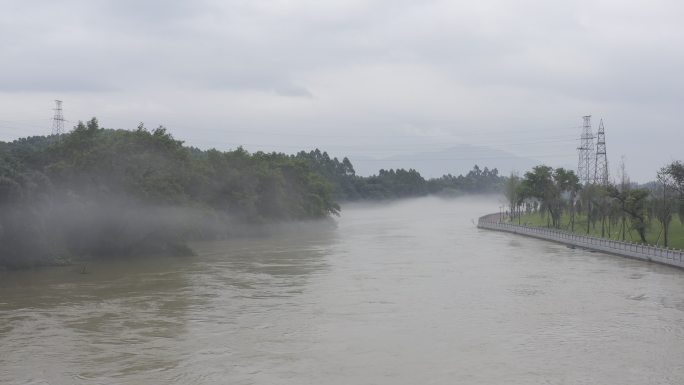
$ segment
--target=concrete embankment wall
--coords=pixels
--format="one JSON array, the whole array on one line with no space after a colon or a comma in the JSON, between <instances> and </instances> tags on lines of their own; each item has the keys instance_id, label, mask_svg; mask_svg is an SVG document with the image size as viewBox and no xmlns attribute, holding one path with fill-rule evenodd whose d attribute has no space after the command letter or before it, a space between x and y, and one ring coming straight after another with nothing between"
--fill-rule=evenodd
<instances>
[{"instance_id":1,"label":"concrete embankment wall","mask_svg":"<svg viewBox=\"0 0 684 385\"><path fill-rule=\"evenodd\" d=\"M575 246L592 250L600 251L626 257L656 262L673 266L684 268L684 252L680 250L669 249L632 243L579 235L559 230L518 225L507 223L499 222L499 214L491 214L479 218L478 223L478 228L514 233Z\"/></svg>"}]
</instances>

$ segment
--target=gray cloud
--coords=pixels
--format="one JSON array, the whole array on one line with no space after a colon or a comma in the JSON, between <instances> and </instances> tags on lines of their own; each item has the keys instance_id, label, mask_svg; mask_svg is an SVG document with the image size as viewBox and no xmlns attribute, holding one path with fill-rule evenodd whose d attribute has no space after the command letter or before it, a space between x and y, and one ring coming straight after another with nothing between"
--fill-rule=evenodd
<instances>
[{"instance_id":1,"label":"gray cloud","mask_svg":"<svg viewBox=\"0 0 684 385\"><path fill-rule=\"evenodd\" d=\"M606 118L612 163L625 153L637 179L651 178L657 167L682 153L674 141L662 142L661 137L681 137L679 109L683 101L684 29L680 21L684 6L676 1L593 2L577 1L559 3L539 0L462 2L439 0L254 1L83 1L10 1L0 15L0 49L3 53L0 75L0 99L17 120L33 118L20 113L47 105L55 98L65 99L65 112L76 120L98 115L106 126L134 126L139 121L166 124L190 144L232 146L236 141L284 151L298 147L338 146L340 154L357 152L370 157L398 151L440 149L465 142L483 146L497 141L524 155L568 153L562 164L573 164L573 143L541 148L518 146L518 142L564 138L579 133L580 116L589 113ZM371 133L378 139L374 149L360 149L358 137ZM2 132L4 140L17 130ZM439 132L439 135L417 135L421 132ZM227 132L231 141L216 136Z\"/></svg>"}]
</instances>

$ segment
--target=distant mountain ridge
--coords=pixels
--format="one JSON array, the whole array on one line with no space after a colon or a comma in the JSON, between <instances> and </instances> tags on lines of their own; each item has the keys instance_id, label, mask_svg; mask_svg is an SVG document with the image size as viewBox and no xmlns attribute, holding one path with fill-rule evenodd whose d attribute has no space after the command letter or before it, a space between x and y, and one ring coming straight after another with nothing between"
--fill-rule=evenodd
<instances>
[{"instance_id":1,"label":"distant mountain ridge","mask_svg":"<svg viewBox=\"0 0 684 385\"><path fill-rule=\"evenodd\" d=\"M359 156L349 157L358 175L366 176L377 174L380 169L416 169L424 178L437 178L446 174L459 175L467 173L476 164L482 168L486 167L490 169L497 168L500 175L508 175L512 171L523 173L533 167L542 163L541 161L516 155L506 151L487 147L464 144L437 151L429 152L421 152L410 154L395 155L383 158L374 158L366 156Z\"/></svg>"}]
</instances>

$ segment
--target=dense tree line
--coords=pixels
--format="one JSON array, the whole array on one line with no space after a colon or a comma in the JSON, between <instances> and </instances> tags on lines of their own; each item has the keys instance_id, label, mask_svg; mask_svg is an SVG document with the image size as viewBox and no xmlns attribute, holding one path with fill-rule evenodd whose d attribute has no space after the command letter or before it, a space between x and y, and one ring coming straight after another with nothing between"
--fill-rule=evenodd
<instances>
[{"instance_id":1,"label":"dense tree line","mask_svg":"<svg viewBox=\"0 0 684 385\"><path fill-rule=\"evenodd\" d=\"M266 221L316 219L339 213L339 206L333 199L330 184L306 162L284 154L260 153L250 154L241 149L225 152L215 150L201 151L184 146L161 127L149 131L142 125L133 131L102 129L94 118L85 124L80 122L71 133L55 137L34 137L0 144L0 266L40 264L74 256L131 255L146 253L186 253L183 239L229 235L235 223L261 223Z\"/></svg>"},{"instance_id":2,"label":"dense tree line","mask_svg":"<svg viewBox=\"0 0 684 385\"><path fill-rule=\"evenodd\" d=\"M583 231L589 234L593 231L599 231L602 237L617 234L617 239L626 240L628 232L635 231L641 243L647 243L646 235L648 229L656 223L660 226L657 242L667 247L669 245L670 227L675 215L684 223L684 164L678 160L660 169L657 175L657 181L641 186L634 185L624 174L619 182L604 185L594 184L581 185L573 171L540 165L525 173L523 178L513 174L507 179L504 191L509 203L511 219L520 222L523 213L537 212L547 220L547 226L575 231L575 222L576 214L582 215L586 227ZM565 224L560 220L563 216L568 219Z\"/></svg>"},{"instance_id":3,"label":"dense tree line","mask_svg":"<svg viewBox=\"0 0 684 385\"><path fill-rule=\"evenodd\" d=\"M504 185L506 178L499 175L497 169L480 169L477 165L465 175L454 176L450 174L438 178L426 179L413 169L406 170L402 169L381 169L377 174L366 177L356 175L355 171L350 161L346 157L341 161L336 158L332 158L326 153L317 149L309 152L302 151L295 155L296 158L305 160L331 183L334 198L340 201L377 200L424 196L430 194L443 194L447 195L462 194L499 193Z\"/></svg>"},{"instance_id":4,"label":"dense tree line","mask_svg":"<svg viewBox=\"0 0 684 385\"><path fill-rule=\"evenodd\" d=\"M230 236L246 225L252 226L277 221L320 219L339 214L339 201L376 200L418 196L446 191L479 192L494 192L504 183L497 171L475 168L465 176L426 180L415 170L380 170L378 174L368 177L357 176L348 158L340 160L318 150L290 155L280 153L248 152L241 148L232 151L204 150L185 146L162 127L150 130L141 125L135 130L103 129L94 118L85 123L80 122L71 132L57 136L38 136L0 143L0 266L26 266L69 261L72 257L135 256L146 254L186 254L190 252L184 240Z\"/></svg>"}]
</instances>

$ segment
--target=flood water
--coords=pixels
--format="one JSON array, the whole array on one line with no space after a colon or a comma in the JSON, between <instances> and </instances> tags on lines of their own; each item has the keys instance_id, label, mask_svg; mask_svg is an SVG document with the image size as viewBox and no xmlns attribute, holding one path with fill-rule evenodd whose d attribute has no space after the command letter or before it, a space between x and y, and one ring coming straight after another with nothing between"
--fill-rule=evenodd
<instances>
[{"instance_id":1,"label":"flood water","mask_svg":"<svg viewBox=\"0 0 684 385\"><path fill-rule=\"evenodd\" d=\"M498 210L498 200L425 198L377 206L346 206L336 228L255 239L195 245L198 257L90 264L82 275L73 267L0 274L0 384L519 384L684 384L684 270L585 251L524 237L476 229L473 222L479 215Z\"/></svg>"}]
</instances>

